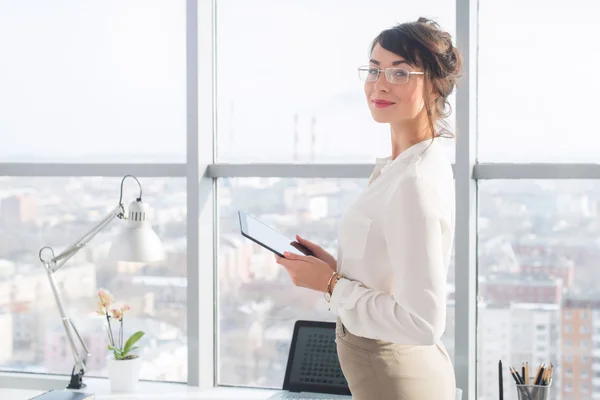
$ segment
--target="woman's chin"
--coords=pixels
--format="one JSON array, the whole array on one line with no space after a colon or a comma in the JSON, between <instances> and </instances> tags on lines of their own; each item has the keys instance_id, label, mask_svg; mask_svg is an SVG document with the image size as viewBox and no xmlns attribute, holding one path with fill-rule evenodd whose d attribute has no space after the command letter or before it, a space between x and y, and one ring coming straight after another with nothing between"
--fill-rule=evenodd
<instances>
[{"instance_id":1,"label":"woman's chin","mask_svg":"<svg viewBox=\"0 0 600 400\"><path fill-rule=\"evenodd\" d=\"M371 113L373 118L375 122L382 123L389 123L392 121L391 120L390 116L386 115L384 115L380 112L375 111L375 112L372 111Z\"/></svg>"}]
</instances>

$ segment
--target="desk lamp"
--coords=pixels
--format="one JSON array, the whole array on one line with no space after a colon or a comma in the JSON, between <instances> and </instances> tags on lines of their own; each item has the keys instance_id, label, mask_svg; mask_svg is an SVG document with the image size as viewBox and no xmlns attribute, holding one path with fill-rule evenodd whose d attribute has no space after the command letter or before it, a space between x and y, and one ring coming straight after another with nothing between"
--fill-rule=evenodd
<instances>
[{"instance_id":1,"label":"desk lamp","mask_svg":"<svg viewBox=\"0 0 600 400\"><path fill-rule=\"evenodd\" d=\"M81 238L59 254L55 255L54 250L47 246L39 250L39 257L45 268L55 300L61 315L66 335L74 357L74 364L68 389L81 389L86 386L82 379L85 373L87 358L90 354L88 349L74 324L66 312L53 275L72 257L99 233L105 229L111 222L115 218L126 220L128 224L112 243L109 252L109 259L122 261L139 262L154 262L164 258L164 254L160 240L152 228L147 216L149 209L148 205L142 202L142 188L140 182L133 175L127 175L122 179L119 201L118 205L91 230ZM135 179L139 186L139 196L130 203L127 217L122 202L124 180L129 177ZM79 343L81 350L75 342L75 336Z\"/></svg>"}]
</instances>

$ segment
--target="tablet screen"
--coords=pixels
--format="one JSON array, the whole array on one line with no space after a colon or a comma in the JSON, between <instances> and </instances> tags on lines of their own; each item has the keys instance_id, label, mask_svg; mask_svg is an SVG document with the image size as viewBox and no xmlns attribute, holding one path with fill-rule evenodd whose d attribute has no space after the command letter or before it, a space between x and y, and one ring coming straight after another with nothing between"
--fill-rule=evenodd
<instances>
[{"instance_id":1,"label":"tablet screen","mask_svg":"<svg viewBox=\"0 0 600 400\"><path fill-rule=\"evenodd\" d=\"M299 254L311 255L312 253L307 248L296 241L289 238L280 232L239 210L240 227L242 235L248 238L256 243L282 257L284 252Z\"/></svg>"}]
</instances>

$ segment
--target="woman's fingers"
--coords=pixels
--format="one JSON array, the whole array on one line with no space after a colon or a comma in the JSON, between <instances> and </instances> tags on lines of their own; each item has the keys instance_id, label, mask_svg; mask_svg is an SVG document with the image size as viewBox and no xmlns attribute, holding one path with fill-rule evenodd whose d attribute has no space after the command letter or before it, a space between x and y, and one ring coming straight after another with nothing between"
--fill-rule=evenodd
<instances>
[{"instance_id":1,"label":"woman's fingers","mask_svg":"<svg viewBox=\"0 0 600 400\"><path fill-rule=\"evenodd\" d=\"M288 252L284 252L284 255L285 259L290 260L301 261L310 262L315 258L311 256L301 255L297 254Z\"/></svg>"},{"instance_id":2,"label":"woman's fingers","mask_svg":"<svg viewBox=\"0 0 600 400\"><path fill-rule=\"evenodd\" d=\"M299 235L296 235L296 239L298 242L306 247L314 253L315 251L316 250L320 248L321 247L312 242L308 240L303 238Z\"/></svg>"}]
</instances>

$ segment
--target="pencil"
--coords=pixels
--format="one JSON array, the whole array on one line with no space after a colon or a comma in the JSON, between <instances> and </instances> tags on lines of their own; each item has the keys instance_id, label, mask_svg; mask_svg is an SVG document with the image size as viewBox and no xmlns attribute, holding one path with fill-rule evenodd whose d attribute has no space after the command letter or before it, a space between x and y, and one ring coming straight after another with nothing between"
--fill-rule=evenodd
<instances>
[{"instance_id":1,"label":"pencil","mask_svg":"<svg viewBox=\"0 0 600 400\"><path fill-rule=\"evenodd\" d=\"M503 400L503 377L502 362L500 359L498 365L498 370L499 396L499 400Z\"/></svg>"},{"instance_id":2,"label":"pencil","mask_svg":"<svg viewBox=\"0 0 600 400\"><path fill-rule=\"evenodd\" d=\"M545 365L543 365L540 370L534 384L539 386L542 380L543 375L545 371Z\"/></svg>"},{"instance_id":3,"label":"pencil","mask_svg":"<svg viewBox=\"0 0 600 400\"><path fill-rule=\"evenodd\" d=\"M546 370L544 376L543 383L541 384L545 385L549 385L551 381L553 366L551 363L550 365Z\"/></svg>"},{"instance_id":4,"label":"pencil","mask_svg":"<svg viewBox=\"0 0 600 400\"><path fill-rule=\"evenodd\" d=\"M545 385L544 386L548 384L549 368L547 368L544 372L542 380L541 385Z\"/></svg>"},{"instance_id":5,"label":"pencil","mask_svg":"<svg viewBox=\"0 0 600 400\"><path fill-rule=\"evenodd\" d=\"M525 363L522 364L521 373L521 377L524 383L524 384L528 384L528 380L526 379L525 368Z\"/></svg>"},{"instance_id":6,"label":"pencil","mask_svg":"<svg viewBox=\"0 0 600 400\"><path fill-rule=\"evenodd\" d=\"M509 369L511 374L517 385L520 385L521 383L520 379L517 374L513 367L510 367Z\"/></svg>"},{"instance_id":7,"label":"pencil","mask_svg":"<svg viewBox=\"0 0 600 400\"><path fill-rule=\"evenodd\" d=\"M541 362L539 366L538 366L534 380L534 385L537 380L540 373L542 367L542 363Z\"/></svg>"},{"instance_id":8,"label":"pencil","mask_svg":"<svg viewBox=\"0 0 600 400\"><path fill-rule=\"evenodd\" d=\"M529 384L530 379L529 378L529 366L527 361L525 364L525 375L524 379L526 384Z\"/></svg>"}]
</instances>

